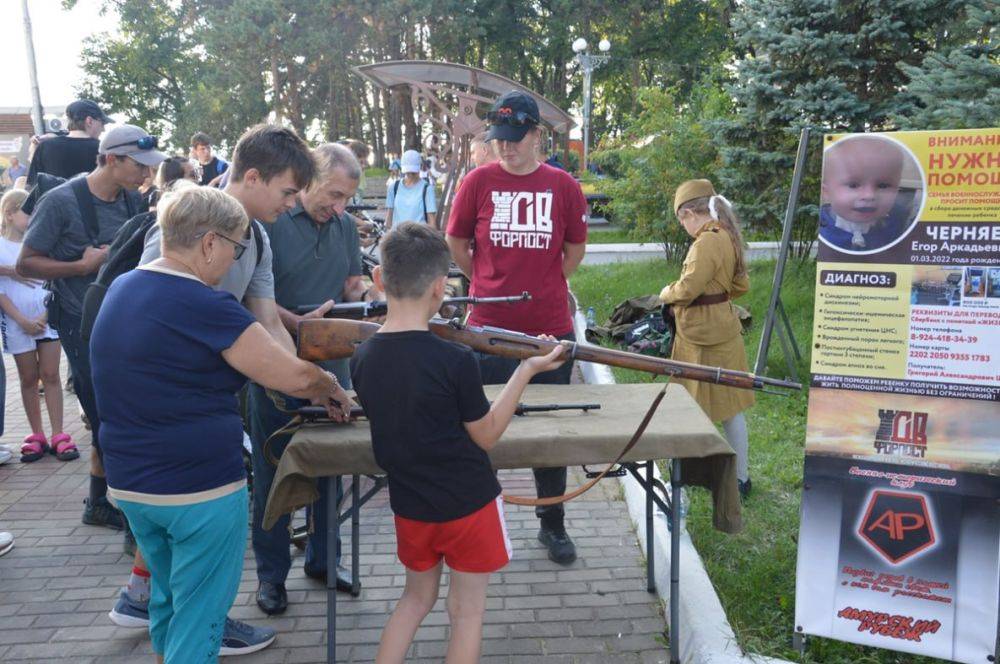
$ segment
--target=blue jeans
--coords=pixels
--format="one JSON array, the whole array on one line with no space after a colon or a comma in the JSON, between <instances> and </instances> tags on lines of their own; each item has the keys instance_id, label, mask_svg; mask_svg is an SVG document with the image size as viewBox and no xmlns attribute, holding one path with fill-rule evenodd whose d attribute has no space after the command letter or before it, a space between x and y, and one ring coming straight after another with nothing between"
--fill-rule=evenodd
<instances>
[{"instance_id":1,"label":"blue jeans","mask_svg":"<svg viewBox=\"0 0 1000 664\"><path fill-rule=\"evenodd\" d=\"M180 664L217 662L226 616L237 594L242 571L246 532L247 490L242 488L222 497L194 504L171 506L157 506L121 500L116 501L127 518L151 574L151 595L149 603L150 635L154 652L163 656L167 664Z\"/></svg>"},{"instance_id":2,"label":"blue jeans","mask_svg":"<svg viewBox=\"0 0 1000 664\"><path fill-rule=\"evenodd\" d=\"M99 440L100 419L97 412L96 401L92 380L89 345L82 340L80 332L81 319L78 315L70 314L63 309L59 313L59 319L54 324L71 368L75 394L91 425L92 447L101 459Z\"/></svg>"},{"instance_id":3,"label":"blue jeans","mask_svg":"<svg viewBox=\"0 0 1000 664\"><path fill-rule=\"evenodd\" d=\"M476 353L483 384L505 384L513 374L521 360L492 355ZM563 467L533 469L538 498L565 495L567 480L567 468ZM529 381L533 384L569 384L572 373L573 361L568 361L555 370L538 374ZM535 508L536 515L545 526L552 528L562 527L564 519L564 505L558 504L550 506L539 506ZM575 334L570 334L556 337L561 340L575 341Z\"/></svg>"},{"instance_id":4,"label":"blue jeans","mask_svg":"<svg viewBox=\"0 0 1000 664\"><path fill-rule=\"evenodd\" d=\"M252 544L257 566L258 580L278 584L284 584L291 566L289 515L283 515L269 531L262 528L262 520L276 469L267 460L264 454L264 444L269 436L291 420L293 416L280 412L260 385L249 383L247 404L249 431L252 446L253 484L253 515ZM315 504L307 507L307 522L313 527L307 541L305 563L311 570L324 571L327 566L327 499L326 482L319 482L320 496ZM272 440L269 447L275 457L279 459L292 436L284 435ZM341 557L341 541L338 534L336 547L338 565ZM342 486L338 480L336 488L338 503L342 496ZM289 398L289 402L301 401L295 399Z\"/></svg>"}]
</instances>

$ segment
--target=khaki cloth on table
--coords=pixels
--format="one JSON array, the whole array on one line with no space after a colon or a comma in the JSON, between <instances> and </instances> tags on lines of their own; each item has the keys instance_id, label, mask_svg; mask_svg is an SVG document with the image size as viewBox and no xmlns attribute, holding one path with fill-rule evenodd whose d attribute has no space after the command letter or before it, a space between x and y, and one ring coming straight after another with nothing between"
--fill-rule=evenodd
<instances>
[{"instance_id":1,"label":"khaki cloth on table","mask_svg":"<svg viewBox=\"0 0 1000 664\"><path fill-rule=\"evenodd\" d=\"M748 372L748 367L740 320L732 300L749 291L749 281L746 275L734 276L736 253L729 234L716 223L710 222L701 229L686 256L680 278L663 289L659 299L666 304L672 304L676 323L676 333L671 357L675 360ZM755 396L752 391L703 382L677 379L690 393L713 422L728 420L753 405ZM688 307L690 303L701 295L728 293L731 301Z\"/></svg>"},{"instance_id":2,"label":"khaki cloth on table","mask_svg":"<svg viewBox=\"0 0 1000 664\"><path fill-rule=\"evenodd\" d=\"M521 401L526 404L599 403L602 409L583 413L576 411L534 413L514 419L497 445L489 452L494 469L572 466L609 463L622 451L663 384L614 385L528 385ZM681 458L683 484L706 487L713 493L714 527L725 532L737 532L742 528L740 505L736 481L735 454L687 393L680 386L672 384L638 444L625 456L627 461ZM271 489L263 521L264 529L270 529L280 515L292 512L318 499L316 478L352 474L385 474L374 461L368 421L359 420L346 424L311 424L297 431L282 456ZM487 397L494 398L504 386L486 386Z\"/></svg>"}]
</instances>

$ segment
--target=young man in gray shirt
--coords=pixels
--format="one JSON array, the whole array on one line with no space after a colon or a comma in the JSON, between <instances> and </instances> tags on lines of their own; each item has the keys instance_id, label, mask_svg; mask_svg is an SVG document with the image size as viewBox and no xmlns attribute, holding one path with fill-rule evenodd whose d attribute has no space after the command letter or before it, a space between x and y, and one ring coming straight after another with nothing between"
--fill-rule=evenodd
<instances>
[{"instance_id":1,"label":"young man in gray shirt","mask_svg":"<svg viewBox=\"0 0 1000 664\"><path fill-rule=\"evenodd\" d=\"M121 529L125 525L121 515L106 499L107 486L100 455L99 432L100 426L90 373L89 348L80 335L82 301L87 288L108 256L108 248L118 228L139 211L140 201L135 191L155 166L165 159L165 155L156 150L157 140L139 127L125 124L109 130L100 143L96 169L84 178L75 179L58 186L47 193L35 207L17 263L17 271L21 276L49 280L52 292L48 308L49 324L57 330L73 372L75 393L91 425L93 453L91 457L90 496L85 500L83 523Z\"/></svg>"}]
</instances>

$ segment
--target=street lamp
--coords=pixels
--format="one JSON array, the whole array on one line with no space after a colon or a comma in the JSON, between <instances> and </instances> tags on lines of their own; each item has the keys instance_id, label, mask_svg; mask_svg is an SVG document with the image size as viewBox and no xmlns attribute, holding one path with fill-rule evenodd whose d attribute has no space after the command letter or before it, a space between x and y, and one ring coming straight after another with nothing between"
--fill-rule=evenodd
<instances>
[{"instance_id":1,"label":"street lamp","mask_svg":"<svg viewBox=\"0 0 1000 664\"><path fill-rule=\"evenodd\" d=\"M582 168L584 172L587 170L588 164L591 103L591 78L593 70L606 63L610 56L606 55L593 55L589 53L587 40L580 36L572 44L572 48L576 55L576 59L583 71L584 79L583 128L583 159ZM599 43L598 48L603 53L608 52L611 46L609 39L602 39Z\"/></svg>"}]
</instances>

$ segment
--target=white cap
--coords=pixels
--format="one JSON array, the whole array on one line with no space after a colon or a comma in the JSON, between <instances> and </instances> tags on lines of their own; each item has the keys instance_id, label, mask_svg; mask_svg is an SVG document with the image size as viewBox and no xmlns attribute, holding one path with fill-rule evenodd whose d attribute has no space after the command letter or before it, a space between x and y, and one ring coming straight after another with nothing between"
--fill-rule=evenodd
<instances>
[{"instance_id":1,"label":"white cap","mask_svg":"<svg viewBox=\"0 0 1000 664\"><path fill-rule=\"evenodd\" d=\"M418 173L421 171L422 159L420 153L415 150L406 150L401 157L401 173Z\"/></svg>"}]
</instances>

